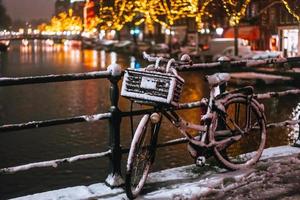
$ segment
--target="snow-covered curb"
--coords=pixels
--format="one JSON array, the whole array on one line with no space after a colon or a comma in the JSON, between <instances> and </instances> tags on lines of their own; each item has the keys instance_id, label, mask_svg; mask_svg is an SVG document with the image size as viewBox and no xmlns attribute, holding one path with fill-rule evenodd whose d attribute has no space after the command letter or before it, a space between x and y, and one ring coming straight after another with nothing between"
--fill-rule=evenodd
<instances>
[{"instance_id":1,"label":"snow-covered curb","mask_svg":"<svg viewBox=\"0 0 300 200\"><path fill-rule=\"evenodd\" d=\"M228 183L238 182L242 180L253 172L253 169L242 170L231 172L226 172L225 170L215 167L211 167L208 169L203 169L195 167L195 165L190 165L161 171L150 174L145 187L148 193L138 198L139 199L198 199L199 197L207 195L214 192L216 188L220 189L224 189L224 185ZM72 187L25 196L14 199L19 200L71 200L95 198L96 199L127 199L122 188L111 189L103 183L98 183L88 186L80 186ZM265 159L295 154L300 153L300 148L285 146L276 147L265 149L261 159ZM232 183L230 187L235 186Z\"/></svg>"}]
</instances>

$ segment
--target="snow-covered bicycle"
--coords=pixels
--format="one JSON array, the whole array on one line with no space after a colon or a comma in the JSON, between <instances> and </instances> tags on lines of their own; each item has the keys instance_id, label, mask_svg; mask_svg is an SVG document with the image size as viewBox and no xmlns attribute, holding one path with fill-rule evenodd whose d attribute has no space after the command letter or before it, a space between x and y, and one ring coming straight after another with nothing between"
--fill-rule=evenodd
<instances>
[{"instance_id":1,"label":"snow-covered bicycle","mask_svg":"<svg viewBox=\"0 0 300 200\"><path fill-rule=\"evenodd\" d=\"M206 77L210 90L210 96L201 100L202 109L205 108L205 113L201 118L200 124L194 124L185 120L177 114L175 110L169 107L180 106L178 102L184 81L177 73L176 68L181 65L185 65L190 61L188 56L183 56L181 60L167 59L154 57L145 54L145 58L149 61L156 62L141 70L130 69L126 70L123 82L121 95L131 99L139 103L153 106L155 112L143 116L137 127L132 140L126 167L126 176L125 187L128 198L132 199L138 196L144 185L151 167L155 159L157 141L162 119L165 118L183 134L188 140L188 150L198 165L204 164L207 157L214 155L221 165L231 170L235 170L245 168L256 163L259 159L263 151L266 140L266 123L263 106L253 97L253 88L249 86L231 91L220 93L220 86L230 80L230 75L226 73L219 73L212 75ZM199 133L195 136L192 132Z\"/></svg>"}]
</instances>

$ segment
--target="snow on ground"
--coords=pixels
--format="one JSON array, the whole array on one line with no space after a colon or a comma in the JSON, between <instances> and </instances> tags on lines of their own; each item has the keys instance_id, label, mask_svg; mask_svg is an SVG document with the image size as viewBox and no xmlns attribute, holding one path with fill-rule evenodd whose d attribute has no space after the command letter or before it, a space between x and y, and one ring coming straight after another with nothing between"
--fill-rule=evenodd
<instances>
[{"instance_id":1,"label":"snow on ground","mask_svg":"<svg viewBox=\"0 0 300 200\"><path fill-rule=\"evenodd\" d=\"M260 159L262 160L267 159L273 157L287 156L290 155L300 153L300 148L296 147L286 146L278 146L280 147L276 147L268 148L264 150L262 155Z\"/></svg>"},{"instance_id":2,"label":"snow on ground","mask_svg":"<svg viewBox=\"0 0 300 200\"><path fill-rule=\"evenodd\" d=\"M202 168L197 167L194 165L188 165L190 166L185 166L161 171L150 174L142 194L136 199L194 199L216 193L216 192L221 190L225 191L237 187L238 184L247 178L251 177L255 169L248 169L229 172L214 166L206 166ZM66 200L89 199L110 199L112 200L127 199L122 188L111 189L103 183L98 183L88 186L81 186L71 187L53 191L44 192L17 198L14 200ZM300 153L300 148L285 146L276 147L265 149L261 159L265 160L271 158L285 156Z\"/></svg>"}]
</instances>

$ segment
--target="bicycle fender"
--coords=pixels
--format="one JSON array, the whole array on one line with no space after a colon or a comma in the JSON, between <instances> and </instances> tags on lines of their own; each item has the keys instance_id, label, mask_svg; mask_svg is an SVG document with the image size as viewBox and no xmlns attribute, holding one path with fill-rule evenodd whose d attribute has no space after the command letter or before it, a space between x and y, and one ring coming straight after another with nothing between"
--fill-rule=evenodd
<instances>
[{"instance_id":1,"label":"bicycle fender","mask_svg":"<svg viewBox=\"0 0 300 200\"><path fill-rule=\"evenodd\" d=\"M229 95L229 94L233 94L240 93L246 95L252 95L254 92L254 88L251 86L247 86L242 88L237 89L227 92L222 93L215 98L215 100L221 99Z\"/></svg>"}]
</instances>

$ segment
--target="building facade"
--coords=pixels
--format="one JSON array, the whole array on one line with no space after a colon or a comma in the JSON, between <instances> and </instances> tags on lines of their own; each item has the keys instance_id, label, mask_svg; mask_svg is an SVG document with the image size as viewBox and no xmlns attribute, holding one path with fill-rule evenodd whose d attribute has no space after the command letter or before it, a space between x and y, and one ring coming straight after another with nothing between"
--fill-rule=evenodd
<instances>
[{"instance_id":1,"label":"building facade","mask_svg":"<svg viewBox=\"0 0 300 200\"><path fill-rule=\"evenodd\" d=\"M55 5L55 13L53 14L58 15L59 13L66 12L67 12L70 7L70 0L56 0Z\"/></svg>"}]
</instances>

